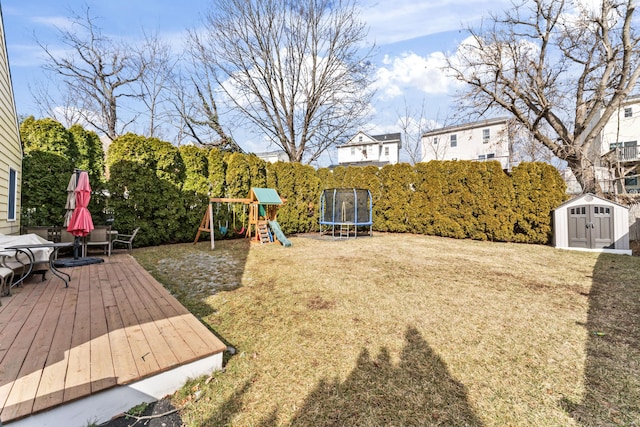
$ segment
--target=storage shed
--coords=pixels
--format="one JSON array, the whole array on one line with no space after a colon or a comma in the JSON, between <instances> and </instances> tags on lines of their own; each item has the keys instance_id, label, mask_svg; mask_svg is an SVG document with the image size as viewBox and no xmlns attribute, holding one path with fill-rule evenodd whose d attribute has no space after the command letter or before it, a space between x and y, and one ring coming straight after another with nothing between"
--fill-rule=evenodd
<instances>
[{"instance_id":1,"label":"storage shed","mask_svg":"<svg viewBox=\"0 0 640 427\"><path fill-rule=\"evenodd\" d=\"M558 248L623 254L632 255L629 244L629 211L628 207L615 203L592 194L584 194L568 201L559 206L554 212L554 246Z\"/></svg>"}]
</instances>

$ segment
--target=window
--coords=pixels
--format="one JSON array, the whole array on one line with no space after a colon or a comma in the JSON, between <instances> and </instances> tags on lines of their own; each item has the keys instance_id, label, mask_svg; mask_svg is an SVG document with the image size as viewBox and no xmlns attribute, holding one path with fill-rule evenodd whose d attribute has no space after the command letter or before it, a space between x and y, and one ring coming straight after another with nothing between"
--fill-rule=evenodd
<instances>
[{"instance_id":1,"label":"window","mask_svg":"<svg viewBox=\"0 0 640 427\"><path fill-rule=\"evenodd\" d=\"M638 179L636 175L635 177L627 178L625 178L625 187L628 186L637 186L638 184Z\"/></svg>"},{"instance_id":2,"label":"window","mask_svg":"<svg viewBox=\"0 0 640 427\"><path fill-rule=\"evenodd\" d=\"M361 134L358 139L359 142L362 142L363 141L363 137Z\"/></svg>"},{"instance_id":3,"label":"window","mask_svg":"<svg viewBox=\"0 0 640 427\"><path fill-rule=\"evenodd\" d=\"M490 129L483 129L482 140L483 143L485 144L489 142L490 136Z\"/></svg>"},{"instance_id":4,"label":"window","mask_svg":"<svg viewBox=\"0 0 640 427\"><path fill-rule=\"evenodd\" d=\"M478 156L478 159L481 160L485 160L486 158L487 157L483 154L482 154Z\"/></svg>"},{"instance_id":5,"label":"window","mask_svg":"<svg viewBox=\"0 0 640 427\"><path fill-rule=\"evenodd\" d=\"M624 116L625 118L629 118L633 116L633 112L631 107L628 107L624 108Z\"/></svg>"},{"instance_id":6,"label":"window","mask_svg":"<svg viewBox=\"0 0 640 427\"><path fill-rule=\"evenodd\" d=\"M491 153L487 154L486 158L489 159L495 158L495 153Z\"/></svg>"},{"instance_id":7,"label":"window","mask_svg":"<svg viewBox=\"0 0 640 427\"><path fill-rule=\"evenodd\" d=\"M384 156L389 157L389 147L387 146L385 147L384 148Z\"/></svg>"},{"instance_id":8,"label":"window","mask_svg":"<svg viewBox=\"0 0 640 427\"><path fill-rule=\"evenodd\" d=\"M438 144L438 137L433 137L433 144L436 145Z\"/></svg>"},{"instance_id":9,"label":"window","mask_svg":"<svg viewBox=\"0 0 640 427\"><path fill-rule=\"evenodd\" d=\"M452 134L450 137L450 146L453 147L457 147L457 136L456 134Z\"/></svg>"},{"instance_id":10,"label":"window","mask_svg":"<svg viewBox=\"0 0 640 427\"><path fill-rule=\"evenodd\" d=\"M16 170L9 168L9 184L8 205L8 209L7 220L12 221L16 221L16 209L17 187L17 174Z\"/></svg>"},{"instance_id":11,"label":"window","mask_svg":"<svg viewBox=\"0 0 640 427\"><path fill-rule=\"evenodd\" d=\"M351 156L355 156L355 147L351 147Z\"/></svg>"}]
</instances>

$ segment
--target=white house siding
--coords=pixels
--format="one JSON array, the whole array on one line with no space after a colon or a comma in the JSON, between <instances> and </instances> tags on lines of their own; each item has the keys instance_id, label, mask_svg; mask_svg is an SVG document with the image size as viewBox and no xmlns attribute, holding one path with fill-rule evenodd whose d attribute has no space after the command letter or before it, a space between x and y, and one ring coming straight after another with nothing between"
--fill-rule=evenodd
<instances>
[{"instance_id":1,"label":"white house siding","mask_svg":"<svg viewBox=\"0 0 640 427\"><path fill-rule=\"evenodd\" d=\"M619 149L618 154L622 156L628 162L635 162L640 161L640 97L635 97L627 100L611 117L602 130L595 145L601 156L615 148ZM624 181L627 192L636 193L640 192L640 179L633 179ZM608 186L603 184L614 182L610 180L602 183L605 190L605 191L613 191L613 188L607 190Z\"/></svg>"},{"instance_id":2,"label":"white house siding","mask_svg":"<svg viewBox=\"0 0 640 427\"><path fill-rule=\"evenodd\" d=\"M397 164L399 160L400 140L381 141L362 132L360 132L344 145L338 147L338 164L377 163Z\"/></svg>"},{"instance_id":3,"label":"white house siding","mask_svg":"<svg viewBox=\"0 0 640 427\"><path fill-rule=\"evenodd\" d=\"M486 161L495 160L500 162L503 169L510 169L510 144L508 130L508 120L504 118L499 118L461 125L447 127L424 133L421 139L423 156L422 161L426 162L432 160L467 160ZM456 145L452 147L452 136L455 136ZM483 137L488 131L488 138Z\"/></svg>"},{"instance_id":4,"label":"white house siding","mask_svg":"<svg viewBox=\"0 0 640 427\"><path fill-rule=\"evenodd\" d=\"M22 150L20 140L13 92L12 88L7 54L2 13L0 8L0 131L0 234L18 234L20 227L20 203L22 168ZM16 193L16 220L8 220L9 174L10 169L16 171L17 188Z\"/></svg>"}]
</instances>

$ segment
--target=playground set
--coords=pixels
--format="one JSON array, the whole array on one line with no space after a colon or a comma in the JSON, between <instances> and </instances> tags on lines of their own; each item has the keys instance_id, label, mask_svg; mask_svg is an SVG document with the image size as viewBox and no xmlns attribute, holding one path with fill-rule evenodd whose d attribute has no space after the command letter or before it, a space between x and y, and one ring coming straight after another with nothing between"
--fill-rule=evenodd
<instances>
[{"instance_id":1,"label":"playground set","mask_svg":"<svg viewBox=\"0 0 640 427\"><path fill-rule=\"evenodd\" d=\"M326 189L322 192L320 200L320 218L319 222L321 235L330 233L335 238L348 238L352 235L357 238L359 228L367 230L369 236L373 236L372 229L373 222L372 217L372 197L369 190L352 188L346 189Z\"/></svg>"},{"instance_id":2,"label":"playground set","mask_svg":"<svg viewBox=\"0 0 640 427\"><path fill-rule=\"evenodd\" d=\"M220 234L225 235L229 232L228 218L223 226L220 219L219 210L214 211L213 204L238 204L242 204L244 210L248 205L249 216L247 226L244 225L244 217L241 230L235 230L235 210L234 214L234 232L239 235L243 234L253 242L261 244L279 242L286 247L290 247L291 243L283 233L277 221L277 211L279 206L284 204L286 200L282 199L275 189L265 188L251 188L247 198L211 198L194 240L194 244L198 242L202 232L210 232L211 249L215 248L214 228L215 214L218 214L218 223Z\"/></svg>"}]
</instances>

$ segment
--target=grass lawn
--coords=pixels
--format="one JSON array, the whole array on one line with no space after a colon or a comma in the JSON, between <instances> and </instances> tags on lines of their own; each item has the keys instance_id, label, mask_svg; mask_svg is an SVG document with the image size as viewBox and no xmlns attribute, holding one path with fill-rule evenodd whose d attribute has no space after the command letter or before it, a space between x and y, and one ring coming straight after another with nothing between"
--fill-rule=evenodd
<instances>
[{"instance_id":1,"label":"grass lawn","mask_svg":"<svg viewBox=\"0 0 640 427\"><path fill-rule=\"evenodd\" d=\"M293 247L251 245L245 240L219 241L211 252L206 242L141 249L133 252L138 261L225 341L237 349L236 355L226 357L226 371L191 382L174 396L174 404L185 407L181 416L187 425L271 426L276 425L362 426L403 425L570 426L640 425L640 258L558 250L543 246L495 243L401 234L376 234L372 237L335 241L302 236L291 238Z\"/></svg>"}]
</instances>

